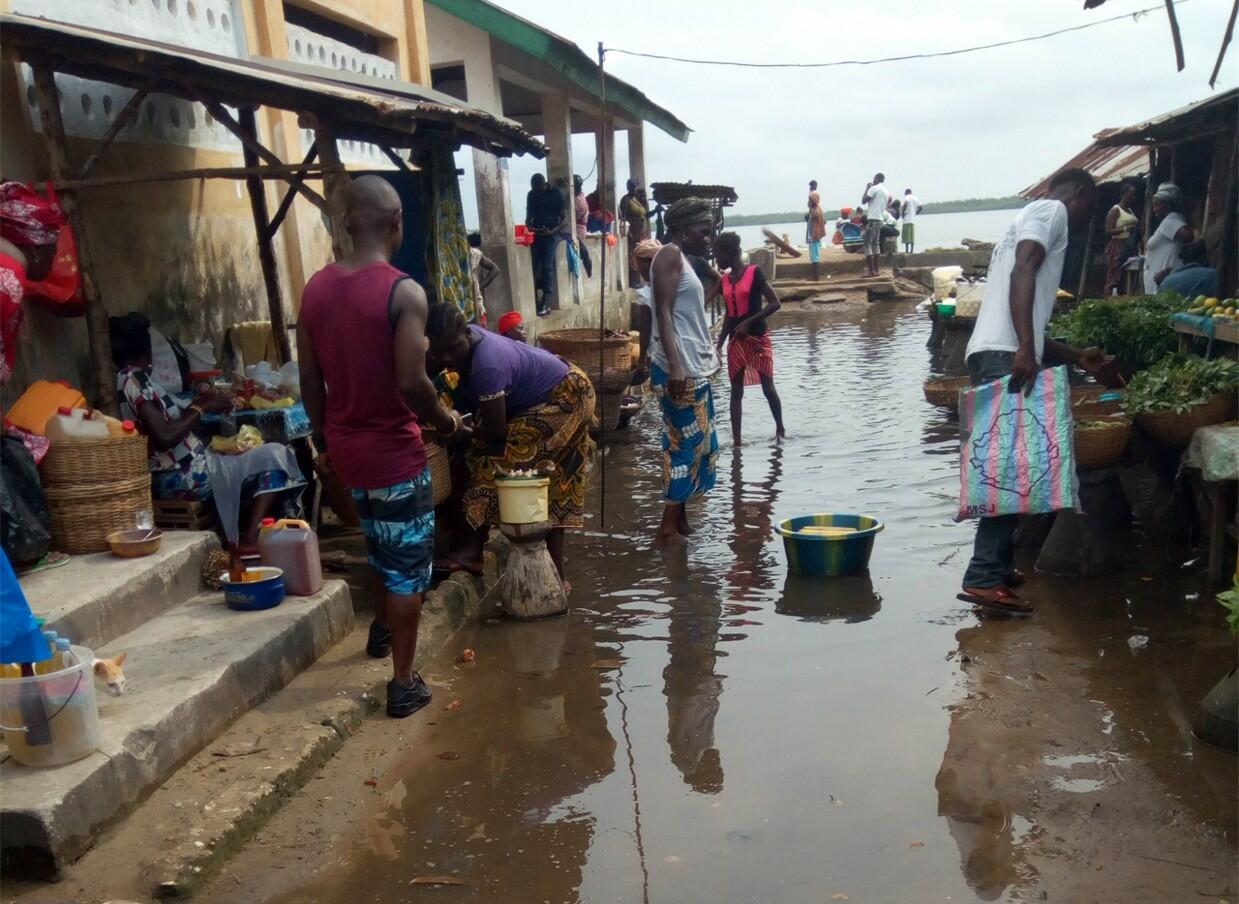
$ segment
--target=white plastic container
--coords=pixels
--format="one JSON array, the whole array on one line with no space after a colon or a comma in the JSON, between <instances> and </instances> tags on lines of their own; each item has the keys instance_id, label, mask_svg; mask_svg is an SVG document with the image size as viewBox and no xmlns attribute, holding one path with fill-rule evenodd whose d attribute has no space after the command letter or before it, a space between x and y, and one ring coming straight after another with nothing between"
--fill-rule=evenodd
<instances>
[{"instance_id":1,"label":"white plastic container","mask_svg":"<svg viewBox=\"0 0 1239 904\"><path fill-rule=\"evenodd\" d=\"M97 749L100 741L100 727L91 664L94 658L92 651L82 646L71 646L71 655L77 659L75 664L55 672L29 677L0 677L0 730L14 760L27 766L56 766L85 757Z\"/></svg>"},{"instance_id":2,"label":"white plastic container","mask_svg":"<svg viewBox=\"0 0 1239 904\"><path fill-rule=\"evenodd\" d=\"M933 268L932 275L935 297L940 301L944 301L950 296L950 292L956 288L956 282L963 272L963 267L956 265Z\"/></svg>"},{"instance_id":3,"label":"white plastic container","mask_svg":"<svg viewBox=\"0 0 1239 904\"><path fill-rule=\"evenodd\" d=\"M58 441L71 440L75 441L83 440L107 439L110 434L108 425L101 414L83 409L62 408L47 422L46 436L53 444Z\"/></svg>"},{"instance_id":4,"label":"white plastic container","mask_svg":"<svg viewBox=\"0 0 1239 904\"><path fill-rule=\"evenodd\" d=\"M515 479L496 479L495 483L498 493L500 521L510 524L531 524L549 521L549 507L548 496L549 478L517 478Z\"/></svg>"}]
</instances>

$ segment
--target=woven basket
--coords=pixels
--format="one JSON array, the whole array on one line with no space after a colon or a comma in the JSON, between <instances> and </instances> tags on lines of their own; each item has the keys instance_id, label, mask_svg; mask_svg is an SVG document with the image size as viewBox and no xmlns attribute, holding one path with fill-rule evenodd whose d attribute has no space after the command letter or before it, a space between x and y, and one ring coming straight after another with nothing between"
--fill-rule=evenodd
<instances>
[{"instance_id":1,"label":"woven basket","mask_svg":"<svg viewBox=\"0 0 1239 904\"><path fill-rule=\"evenodd\" d=\"M434 443L426 443L425 447L428 467L430 472L432 483L433 504L437 507L450 497L452 490L451 470L449 456L445 448Z\"/></svg>"},{"instance_id":2,"label":"woven basket","mask_svg":"<svg viewBox=\"0 0 1239 904\"><path fill-rule=\"evenodd\" d=\"M45 487L44 491L52 522L52 544L55 549L71 554L85 554L105 551L109 548L106 538L113 531L134 528L138 512L153 510L150 473L137 477L105 483Z\"/></svg>"},{"instance_id":3,"label":"woven basket","mask_svg":"<svg viewBox=\"0 0 1239 904\"><path fill-rule=\"evenodd\" d=\"M72 486L105 484L145 476L149 479L147 442L146 437L136 434L92 440L61 440L52 444L40 467L42 481L45 486Z\"/></svg>"},{"instance_id":4,"label":"woven basket","mask_svg":"<svg viewBox=\"0 0 1239 904\"><path fill-rule=\"evenodd\" d=\"M1117 427L1086 427L1077 422L1073 428L1076 465L1078 469L1092 469L1108 467L1121 461L1129 445L1132 433L1132 423L1130 419L1122 416L1111 416L1102 418L1094 417L1089 419L1110 421L1122 425Z\"/></svg>"},{"instance_id":5,"label":"woven basket","mask_svg":"<svg viewBox=\"0 0 1239 904\"><path fill-rule=\"evenodd\" d=\"M1146 412L1135 415L1136 422L1141 428L1156 440L1169 447L1186 447L1197 429L1233 419L1236 414L1236 399L1233 393L1223 392L1181 414L1173 412Z\"/></svg>"},{"instance_id":6,"label":"woven basket","mask_svg":"<svg viewBox=\"0 0 1239 904\"><path fill-rule=\"evenodd\" d=\"M588 375L595 386L599 387L599 358L600 340L597 330L587 328L554 330L538 335L538 343L545 349L578 366ZM626 376L631 373L632 365L629 349L629 338L625 335L608 335L601 340L603 389L618 379L620 374Z\"/></svg>"},{"instance_id":7,"label":"woven basket","mask_svg":"<svg viewBox=\"0 0 1239 904\"><path fill-rule=\"evenodd\" d=\"M958 411L959 403L959 393L963 390L971 387L971 380L967 377L938 377L927 380L923 387L926 400L932 405Z\"/></svg>"}]
</instances>

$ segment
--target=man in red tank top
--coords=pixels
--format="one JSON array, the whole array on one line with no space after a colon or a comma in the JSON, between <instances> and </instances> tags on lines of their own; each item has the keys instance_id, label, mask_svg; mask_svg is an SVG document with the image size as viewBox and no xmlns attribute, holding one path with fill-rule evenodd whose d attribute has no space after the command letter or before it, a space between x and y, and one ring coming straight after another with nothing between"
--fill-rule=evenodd
<instances>
[{"instance_id":1,"label":"man in red tank top","mask_svg":"<svg viewBox=\"0 0 1239 904\"><path fill-rule=\"evenodd\" d=\"M320 449L319 466L333 468L352 493L360 514L370 562L376 574L376 612L366 651L377 659L392 654L394 675L388 686L387 715L403 719L431 701L431 691L413 667L422 602L432 571L434 528L433 499L419 419L446 437L462 438L460 417L441 406L425 366L427 299L421 287L389 262L403 240L401 200L391 185L379 176L362 176L351 183L346 198L346 225L354 246L350 254L315 273L304 290L297 332L302 395Z\"/></svg>"}]
</instances>

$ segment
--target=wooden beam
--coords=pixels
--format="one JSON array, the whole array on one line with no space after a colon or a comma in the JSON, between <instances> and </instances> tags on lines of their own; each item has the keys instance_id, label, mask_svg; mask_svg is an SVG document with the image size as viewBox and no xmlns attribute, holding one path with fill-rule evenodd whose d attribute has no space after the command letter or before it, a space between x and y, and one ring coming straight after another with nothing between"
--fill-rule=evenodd
<instances>
[{"instance_id":1,"label":"wooden beam","mask_svg":"<svg viewBox=\"0 0 1239 904\"><path fill-rule=\"evenodd\" d=\"M271 241L274 237L296 198L298 186L305 180L305 174L296 175L290 183L280 204L268 227L266 238ZM308 166L316 159L318 151L317 145L312 144L302 161L302 166Z\"/></svg>"},{"instance_id":2,"label":"wooden beam","mask_svg":"<svg viewBox=\"0 0 1239 904\"><path fill-rule=\"evenodd\" d=\"M1180 73L1185 67L1185 60L1180 28L1175 9L1175 0L1164 0L1170 26L1176 58L1177 68Z\"/></svg>"},{"instance_id":3,"label":"wooden beam","mask_svg":"<svg viewBox=\"0 0 1239 904\"><path fill-rule=\"evenodd\" d=\"M380 144L378 146L383 153L401 170L405 172L412 172L411 168L405 160L392 150L389 146Z\"/></svg>"},{"instance_id":4,"label":"wooden beam","mask_svg":"<svg viewBox=\"0 0 1239 904\"><path fill-rule=\"evenodd\" d=\"M120 185L150 183L197 179L227 179L238 180L256 176L263 179L290 181L291 177L312 178L323 178L323 170L319 167L309 167L299 164L282 164L278 166L227 167L203 168L162 173L146 174L139 173L79 180L71 179L55 182L53 187L57 189L79 190Z\"/></svg>"},{"instance_id":5,"label":"wooden beam","mask_svg":"<svg viewBox=\"0 0 1239 904\"><path fill-rule=\"evenodd\" d=\"M1236 22L1239 17L1239 0L1235 0L1222 41L1217 59L1210 78L1209 84L1212 89L1218 77L1229 46L1233 38Z\"/></svg>"},{"instance_id":6,"label":"wooden beam","mask_svg":"<svg viewBox=\"0 0 1239 904\"><path fill-rule=\"evenodd\" d=\"M277 265L269 234L270 230L265 187L262 179L256 174L248 177L246 181L256 233L260 263L266 291L272 332L280 358L280 365L291 360L291 351L283 308ZM253 108L246 108L240 111L240 127L247 134L254 144L258 145L256 120ZM244 150L244 158L247 166L256 167L257 156L246 143Z\"/></svg>"},{"instance_id":7,"label":"wooden beam","mask_svg":"<svg viewBox=\"0 0 1239 904\"><path fill-rule=\"evenodd\" d=\"M120 415L116 394L116 372L111 349L107 311L99 294L90 244L74 190L69 189L58 192L58 202L73 232L76 240L83 294L86 302L85 319L98 408L113 416ZM68 157L66 136L52 68L47 62L32 61L34 85L48 157L50 177L55 181L62 181L73 172Z\"/></svg>"},{"instance_id":8,"label":"wooden beam","mask_svg":"<svg viewBox=\"0 0 1239 904\"><path fill-rule=\"evenodd\" d=\"M315 132L315 140L321 162L324 169L324 187L327 197L327 214L330 225L334 258L338 260L347 255L351 250L351 238L347 232L345 216L345 197L350 180L340 160L336 140L333 133L326 126L316 125Z\"/></svg>"},{"instance_id":9,"label":"wooden beam","mask_svg":"<svg viewBox=\"0 0 1239 904\"><path fill-rule=\"evenodd\" d=\"M246 135L243 128L226 108L221 103L194 91L199 100L218 121L241 141L244 149L248 150L269 164L275 166L282 165L282 162L276 154L265 147L256 139ZM326 199L317 192L302 184L298 189L308 200L326 214Z\"/></svg>"},{"instance_id":10,"label":"wooden beam","mask_svg":"<svg viewBox=\"0 0 1239 904\"><path fill-rule=\"evenodd\" d=\"M124 127L128 125L149 93L146 89L138 89L118 114L91 154L78 170L75 177L78 180L86 179L104 153Z\"/></svg>"}]
</instances>

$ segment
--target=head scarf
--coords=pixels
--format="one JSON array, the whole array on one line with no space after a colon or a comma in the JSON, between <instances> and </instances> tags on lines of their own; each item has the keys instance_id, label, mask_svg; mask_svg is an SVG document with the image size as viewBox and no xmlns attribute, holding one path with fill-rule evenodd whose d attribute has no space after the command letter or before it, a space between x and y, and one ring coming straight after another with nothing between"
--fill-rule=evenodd
<instances>
[{"instance_id":1,"label":"head scarf","mask_svg":"<svg viewBox=\"0 0 1239 904\"><path fill-rule=\"evenodd\" d=\"M700 198L690 197L675 202L666 211L664 218L667 229L673 232L689 226L701 223L713 223L713 213L711 205L708 201Z\"/></svg>"},{"instance_id":2,"label":"head scarf","mask_svg":"<svg viewBox=\"0 0 1239 904\"><path fill-rule=\"evenodd\" d=\"M59 205L41 196L29 186L19 182L0 183L0 236L22 247L36 247L56 244L64 218Z\"/></svg>"},{"instance_id":3,"label":"head scarf","mask_svg":"<svg viewBox=\"0 0 1239 904\"><path fill-rule=\"evenodd\" d=\"M1173 208L1178 208L1182 202L1182 193L1180 188L1173 183L1165 182L1160 185L1154 195L1153 200L1161 201L1169 206Z\"/></svg>"},{"instance_id":4,"label":"head scarf","mask_svg":"<svg viewBox=\"0 0 1239 904\"><path fill-rule=\"evenodd\" d=\"M523 323L522 315L518 312L514 311L509 311L501 316L498 322L498 329L500 334L506 336L511 329Z\"/></svg>"},{"instance_id":5,"label":"head scarf","mask_svg":"<svg viewBox=\"0 0 1239 904\"><path fill-rule=\"evenodd\" d=\"M634 250L634 256L638 259L655 257L663 246L660 242L655 239L645 239L637 244Z\"/></svg>"}]
</instances>

